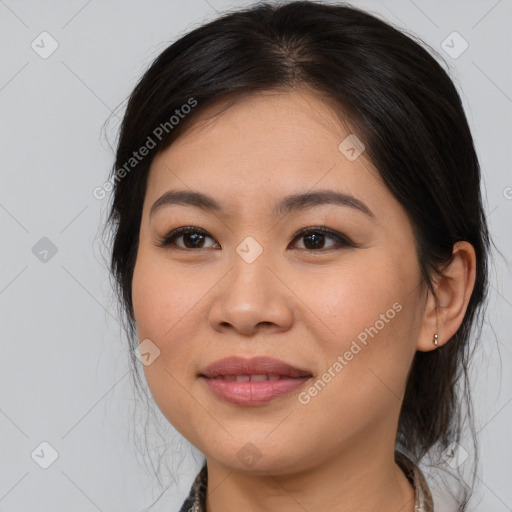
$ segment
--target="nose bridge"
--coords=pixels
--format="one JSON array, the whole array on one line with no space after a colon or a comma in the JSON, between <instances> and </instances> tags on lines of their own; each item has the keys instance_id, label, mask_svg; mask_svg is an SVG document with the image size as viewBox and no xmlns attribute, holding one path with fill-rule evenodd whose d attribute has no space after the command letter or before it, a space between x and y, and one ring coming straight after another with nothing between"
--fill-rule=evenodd
<instances>
[{"instance_id":1,"label":"nose bridge","mask_svg":"<svg viewBox=\"0 0 512 512\"><path fill-rule=\"evenodd\" d=\"M254 236L249 235L244 238L235 249L235 253L231 257L232 269L231 275L228 280L228 288L227 293L233 295L233 298L242 304L245 302L253 308L260 307L264 304L270 302L271 296L275 296L277 292L273 289L276 284L271 282L272 273L267 268L271 262L269 260L271 251L258 242Z\"/></svg>"},{"instance_id":2,"label":"nose bridge","mask_svg":"<svg viewBox=\"0 0 512 512\"><path fill-rule=\"evenodd\" d=\"M244 334L250 334L259 326L272 324L274 328L284 329L289 327L293 317L290 303L286 295L286 289L268 268L271 264L272 251L267 249L252 236L247 236L240 242L230 260L231 269L215 296L209 319L210 326L216 329L221 329L229 325Z\"/></svg>"}]
</instances>

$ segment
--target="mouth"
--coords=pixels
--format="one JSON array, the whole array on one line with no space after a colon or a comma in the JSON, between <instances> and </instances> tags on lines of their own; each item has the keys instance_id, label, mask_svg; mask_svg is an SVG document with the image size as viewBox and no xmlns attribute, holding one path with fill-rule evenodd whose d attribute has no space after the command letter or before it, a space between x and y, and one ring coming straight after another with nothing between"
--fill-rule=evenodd
<instances>
[{"instance_id":1,"label":"mouth","mask_svg":"<svg viewBox=\"0 0 512 512\"><path fill-rule=\"evenodd\" d=\"M205 382L211 392L218 398L232 404L248 406L256 406L265 404L277 398L292 392L309 380L313 375L308 371L279 360L266 357L258 357L250 359L235 357L229 357L215 362L204 369L198 374L198 378Z\"/></svg>"},{"instance_id":2,"label":"mouth","mask_svg":"<svg viewBox=\"0 0 512 512\"><path fill-rule=\"evenodd\" d=\"M274 381L279 380L283 378L290 378L283 375L275 374L257 374L253 375L219 375L215 377L211 377L216 380L243 382L251 381L251 382Z\"/></svg>"}]
</instances>

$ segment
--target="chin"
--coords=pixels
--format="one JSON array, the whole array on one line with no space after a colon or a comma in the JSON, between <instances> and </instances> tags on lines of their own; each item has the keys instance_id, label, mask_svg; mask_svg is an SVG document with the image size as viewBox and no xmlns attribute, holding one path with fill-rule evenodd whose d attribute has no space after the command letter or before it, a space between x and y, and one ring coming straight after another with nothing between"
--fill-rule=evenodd
<instances>
[{"instance_id":1,"label":"chin","mask_svg":"<svg viewBox=\"0 0 512 512\"><path fill-rule=\"evenodd\" d=\"M231 443L230 447L226 449L220 448L207 453L207 458L211 458L215 463L230 471L255 475L283 475L305 470L306 466L304 463L305 459L309 457L305 453L302 458L297 452L297 449L290 446L289 450L281 444L280 446L271 445L268 441L263 445L249 441L245 441L241 443Z\"/></svg>"}]
</instances>

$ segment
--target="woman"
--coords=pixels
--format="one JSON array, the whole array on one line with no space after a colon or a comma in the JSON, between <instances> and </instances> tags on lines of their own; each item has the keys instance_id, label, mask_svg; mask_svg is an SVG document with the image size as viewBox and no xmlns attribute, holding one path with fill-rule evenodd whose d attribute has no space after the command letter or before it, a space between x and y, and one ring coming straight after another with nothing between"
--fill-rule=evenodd
<instances>
[{"instance_id":1,"label":"woman","mask_svg":"<svg viewBox=\"0 0 512 512\"><path fill-rule=\"evenodd\" d=\"M125 311L132 353L142 361L146 380L157 405L172 425L206 457L181 511L276 510L433 511L432 494L418 464L425 455L442 462L461 440L464 408L471 405L465 383L469 355L474 342L470 335L486 293L488 236L481 200L479 165L460 98L445 71L417 42L376 18L355 8L294 1L281 7L263 4L223 16L187 34L165 50L147 70L130 97L122 126L111 182L114 189L109 221L113 229L112 270ZM462 485L457 510L466 510L470 490Z\"/></svg>"}]
</instances>

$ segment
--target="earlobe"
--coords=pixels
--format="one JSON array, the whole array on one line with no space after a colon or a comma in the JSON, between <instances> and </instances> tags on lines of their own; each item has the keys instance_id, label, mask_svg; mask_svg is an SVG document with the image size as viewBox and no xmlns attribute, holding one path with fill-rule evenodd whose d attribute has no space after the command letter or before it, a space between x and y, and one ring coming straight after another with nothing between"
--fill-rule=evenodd
<instances>
[{"instance_id":1,"label":"earlobe","mask_svg":"<svg viewBox=\"0 0 512 512\"><path fill-rule=\"evenodd\" d=\"M472 245L465 241L454 243L451 260L442 270L441 275L435 284L435 297L429 290L417 343L417 350L424 351L434 350L448 342L458 330L464 318L474 286L476 277L476 258L475 251Z\"/></svg>"}]
</instances>

